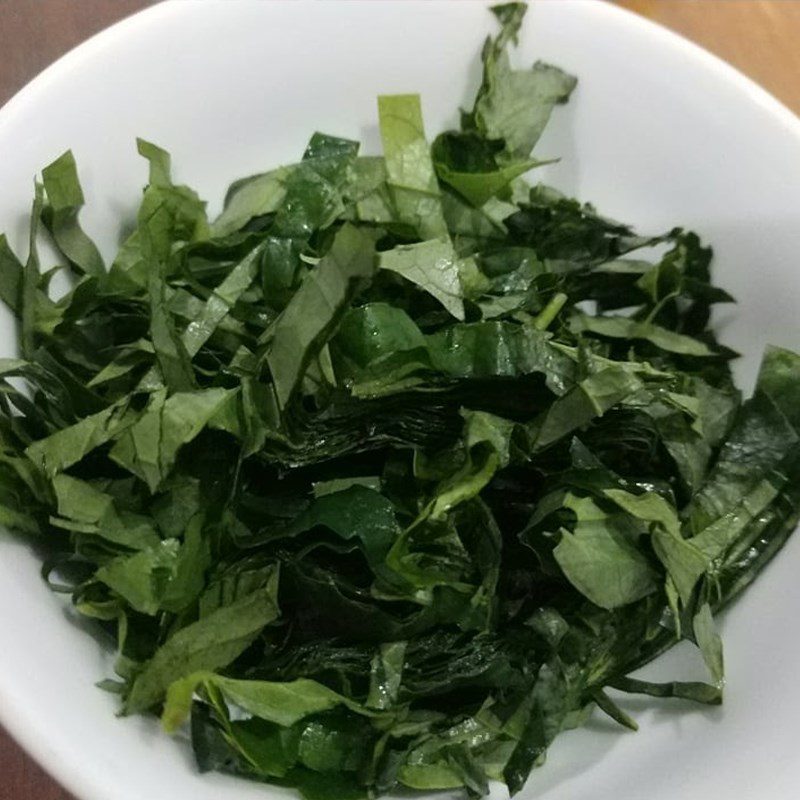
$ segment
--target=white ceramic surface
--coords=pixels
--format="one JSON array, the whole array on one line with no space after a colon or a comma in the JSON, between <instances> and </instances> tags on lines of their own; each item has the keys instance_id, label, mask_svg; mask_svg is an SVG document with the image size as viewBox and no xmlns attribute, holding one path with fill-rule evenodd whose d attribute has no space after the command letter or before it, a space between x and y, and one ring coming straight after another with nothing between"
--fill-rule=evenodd
<instances>
[{"instance_id":1,"label":"white ceramic surface","mask_svg":"<svg viewBox=\"0 0 800 800\"><path fill-rule=\"evenodd\" d=\"M0 225L23 255L33 174L69 146L75 151L88 200L84 223L108 256L131 216L146 173L133 139L141 134L172 151L177 178L197 187L215 213L229 179L300 157L306 136L318 129L364 140L367 151L378 151L375 98L378 93L421 91L429 134L456 123L456 105L468 103L476 85L479 47L493 24L482 2L272 3L211 1L159 5L102 33L48 69L0 111ZM596 0L535 3L525 25L518 63L544 57L577 74L581 81L570 105L559 111L536 152L564 158L542 177L598 205L602 211L653 232L679 223L696 229L714 245L718 280L742 302L720 320L728 343L746 354L739 375L751 383L760 350L767 341L799 348L800 252L800 121L781 105L731 68L676 36ZM800 538L796 538L723 622L729 682L725 707L713 711L626 700L642 724L640 734L619 733L601 720L559 739L545 768L535 773L522 797L543 800L791 800L800 796L800 762L796 735L800 698L796 674L800 654ZM288 796L287 792L215 776L196 776L186 745L162 735L150 720L115 718L115 701L92 684L109 673L109 658L40 581L35 555L0 532L0 721L59 780L83 800L253 800ZM686 651L671 654L649 670L653 674L693 676L699 667ZM9 314L0 312L0 356L14 353L14 336Z\"/></svg>"}]
</instances>

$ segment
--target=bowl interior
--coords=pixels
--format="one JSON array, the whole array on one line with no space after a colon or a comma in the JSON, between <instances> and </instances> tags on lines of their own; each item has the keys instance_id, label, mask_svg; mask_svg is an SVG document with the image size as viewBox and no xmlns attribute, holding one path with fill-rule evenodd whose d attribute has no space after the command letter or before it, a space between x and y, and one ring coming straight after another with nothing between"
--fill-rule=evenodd
<instances>
[{"instance_id":1,"label":"bowl interior","mask_svg":"<svg viewBox=\"0 0 800 800\"><path fill-rule=\"evenodd\" d=\"M211 2L200 4L165 3L116 26L62 59L0 111L0 226L20 254L26 253L27 209L34 174L68 147L74 150L87 198L84 225L109 258L134 213L147 170L135 153L134 137L143 136L172 151L176 178L197 188L215 214L229 180L300 157L307 137L316 129L362 140L366 152L379 152L375 98L378 93L421 92L429 136L457 122L457 106L468 104L477 84L479 47L493 23L484 3L430 2L340 3ZM798 347L800 336L796 310L800 296L800 122L775 101L729 68L682 40L604 3L564 0L534 4L525 25L517 62L547 59L578 75L581 82L569 106L558 110L536 153L563 160L542 170L539 178L598 206L601 212L652 232L680 225L697 230L715 248L716 279L741 302L717 316L725 341L744 355L737 369L746 387L751 384L765 343ZM623 700L642 725L640 735L622 734L598 719L555 743L546 767L533 775L522 798L708 800L793 797L800 780L792 734L800 707L793 669L800 656L800 586L794 577L800 543L795 540L723 622L729 678L726 706L714 711ZM187 746L160 733L154 720L115 718L116 701L92 685L112 672L107 646L94 640L40 580L38 558L23 544L0 531L0 719L53 774L84 800L224 800L291 796L283 790L195 773ZM651 675L694 677L700 666L679 649L648 669ZM15 332L9 312L0 311L0 356L15 355Z\"/></svg>"}]
</instances>

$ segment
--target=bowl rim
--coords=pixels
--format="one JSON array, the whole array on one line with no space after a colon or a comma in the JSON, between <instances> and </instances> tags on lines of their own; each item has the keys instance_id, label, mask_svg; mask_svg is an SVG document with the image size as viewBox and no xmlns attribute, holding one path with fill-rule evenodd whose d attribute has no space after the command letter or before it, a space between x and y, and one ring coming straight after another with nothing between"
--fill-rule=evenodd
<instances>
[{"instance_id":1,"label":"bowl rim","mask_svg":"<svg viewBox=\"0 0 800 800\"><path fill-rule=\"evenodd\" d=\"M608 0L560 0L563 5L581 6L583 13L613 18L618 25L634 29L637 36L648 37L659 48L668 48L730 85L800 142L800 117L768 91L731 64L680 34ZM176 0L163 0L131 14L80 43L43 70L14 94L0 109L0 136L14 116L39 101L39 97L55 81L114 48L116 43L166 19L192 13L196 7ZM49 744L48 725L29 711L10 685L4 683L0 672L0 724L11 738L49 775L64 788L81 800L110 800L104 785L79 765L58 759ZM454 5L462 0L384 0L409 6ZM314 6L318 0L272 0L281 4ZM221 4L230 0L207 0L207 4Z\"/></svg>"}]
</instances>

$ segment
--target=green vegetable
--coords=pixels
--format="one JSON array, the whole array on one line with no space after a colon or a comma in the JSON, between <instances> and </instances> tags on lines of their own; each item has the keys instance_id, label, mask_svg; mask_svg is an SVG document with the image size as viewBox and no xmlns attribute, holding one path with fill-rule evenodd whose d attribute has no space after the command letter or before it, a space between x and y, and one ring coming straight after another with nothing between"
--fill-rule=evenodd
<instances>
[{"instance_id":1,"label":"green vegetable","mask_svg":"<svg viewBox=\"0 0 800 800\"><path fill-rule=\"evenodd\" d=\"M359 143L315 132L297 162L232 184L220 217L210 224L197 193L172 181L168 153L140 139L150 174L134 229L108 268L77 220L84 198L71 152L46 167L34 201L29 259L23 265L0 235L0 297L20 323L21 358L0 360L0 523L33 541L80 612L117 638L116 679L102 684L121 695L123 713L159 713L167 732L188 728L198 766L297 788L307 800L354 800L402 790L464 789L469 797L486 794L493 779L518 792L559 732L582 723L595 707L629 730L637 725L606 689L718 704L724 687L723 649L713 616L753 580L791 534L800 516L800 355L768 348L753 396L743 402L728 369L732 356L708 326L711 307L732 298L710 283L711 251L681 229L645 237L546 186L528 186L522 176L543 162L531 153L556 106L568 99L576 80L549 64L514 70L509 49L523 25L524 5L512 3L494 9L502 30L484 46L482 84L460 127L427 143L418 95L382 96L378 102L384 156L358 156ZM650 683L628 676L682 638L696 645L708 669L709 682ZM55 301L36 253L41 221L75 282Z\"/></svg>"},{"instance_id":2,"label":"green vegetable","mask_svg":"<svg viewBox=\"0 0 800 800\"><path fill-rule=\"evenodd\" d=\"M79 226L77 219L78 213L84 202L84 197L78 178L75 160L69 150L44 170L42 176L48 203L42 209L42 218L58 246L74 269L81 274L102 275L105 269L101 255L92 241Z\"/></svg>"},{"instance_id":3,"label":"green vegetable","mask_svg":"<svg viewBox=\"0 0 800 800\"><path fill-rule=\"evenodd\" d=\"M448 232L441 207L439 191L429 148L423 128L419 95L380 96L378 102L381 133L383 143L387 177L387 182L393 202L398 223L409 225L422 239L446 236Z\"/></svg>"}]
</instances>

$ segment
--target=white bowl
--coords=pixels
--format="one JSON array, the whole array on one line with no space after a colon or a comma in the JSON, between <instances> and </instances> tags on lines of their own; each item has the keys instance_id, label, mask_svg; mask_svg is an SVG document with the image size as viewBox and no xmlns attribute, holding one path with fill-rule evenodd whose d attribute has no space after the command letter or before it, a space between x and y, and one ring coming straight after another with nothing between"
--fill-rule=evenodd
<instances>
[{"instance_id":1,"label":"white bowl","mask_svg":"<svg viewBox=\"0 0 800 800\"><path fill-rule=\"evenodd\" d=\"M147 171L135 153L134 136L141 135L172 150L177 177L196 187L216 212L228 180L300 157L306 137L317 129L364 140L367 151L378 151L375 98L378 93L421 91L429 134L455 124L457 104L467 104L476 86L479 47L493 23L482 2L263 3L214 1L201 4L168 3L151 8L95 37L45 71L0 111L0 226L23 255L33 175L68 147L75 151L88 202L83 221L106 255L113 253L120 231L132 217ZM579 76L580 85L568 107L559 111L536 152L564 159L543 177L570 193L595 202L603 212L653 232L680 224L696 229L715 246L718 281L740 299L740 306L721 321L727 343L745 354L738 373L749 384L764 343L800 347L800 120L738 72L678 37L605 3L561 1L535 3L525 24L518 61L551 60ZM800 702L796 673L800 654L800 539L795 539L723 622L729 678L725 706L713 711L650 702L637 704L640 734L619 733L599 721L557 740L546 766L533 774L523 798L586 800L787 800L800 796L796 733ZM0 538L0 720L45 768L82 800L244 800L290 796L289 792L215 775L198 776L186 744L163 735L152 720L115 718L115 700L92 685L111 671L108 653L71 619L62 600L43 585L36 556L6 533ZM696 670L685 652L672 652L649 670L654 675ZM16 349L10 315L0 311L0 356Z\"/></svg>"}]
</instances>

